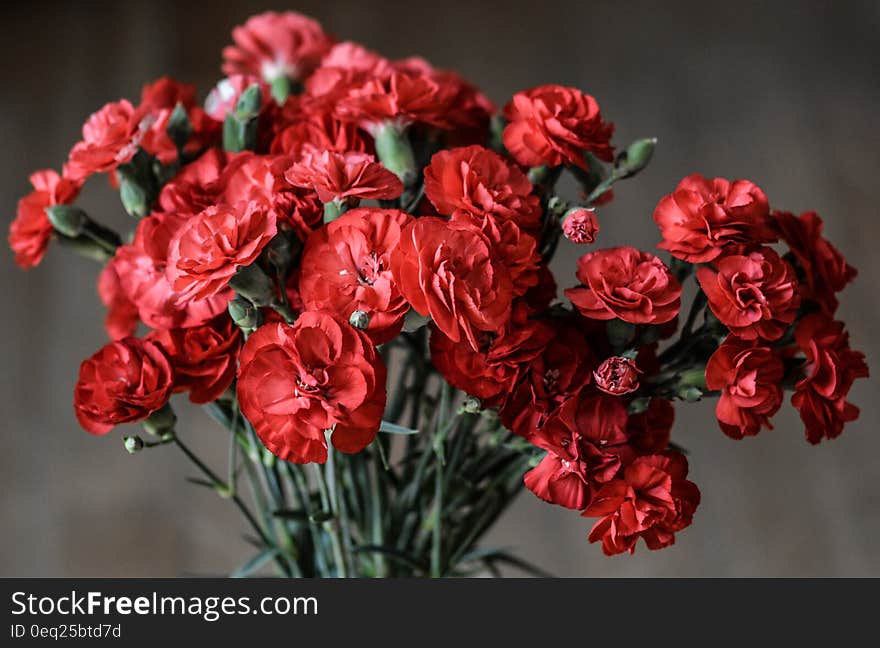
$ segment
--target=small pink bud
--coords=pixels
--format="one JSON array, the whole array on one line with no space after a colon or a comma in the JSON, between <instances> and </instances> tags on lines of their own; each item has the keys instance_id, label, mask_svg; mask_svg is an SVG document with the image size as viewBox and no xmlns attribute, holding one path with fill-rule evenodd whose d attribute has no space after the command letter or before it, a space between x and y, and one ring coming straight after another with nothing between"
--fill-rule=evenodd
<instances>
[{"instance_id":1,"label":"small pink bud","mask_svg":"<svg viewBox=\"0 0 880 648\"><path fill-rule=\"evenodd\" d=\"M565 237L576 244L589 244L593 243L600 229L596 217L595 210L581 207L576 207L569 210L566 214L562 225L562 229Z\"/></svg>"},{"instance_id":2,"label":"small pink bud","mask_svg":"<svg viewBox=\"0 0 880 648\"><path fill-rule=\"evenodd\" d=\"M608 358L594 371L593 375L597 388L606 393L619 396L634 392L639 388L638 374L641 373L632 359L620 356L613 356Z\"/></svg>"}]
</instances>

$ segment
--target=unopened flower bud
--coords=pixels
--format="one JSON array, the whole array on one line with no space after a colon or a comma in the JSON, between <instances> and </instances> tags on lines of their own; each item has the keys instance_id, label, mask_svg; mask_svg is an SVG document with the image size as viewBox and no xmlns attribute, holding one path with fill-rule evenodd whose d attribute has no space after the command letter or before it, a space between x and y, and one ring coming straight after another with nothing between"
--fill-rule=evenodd
<instances>
[{"instance_id":1,"label":"unopened flower bud","mask_svg":"<svg viewBox=\"0 0 880 648\"><path fill-rule=\"evenodd\" d=\"M562 226L563 232L566 238L576 244L589 244L593 243L600 229L596 216L595 210L581 207L577 207L570 209L566 214Z\"/></svg>"},{"instance_id":2,"label":"unopened flower bud","mask_svg":"<svg viewBox=\"0 0 880 648\"><path fill-rule=\"evenodd\" d=\"M134 454L140 451L144 446L144 442L139 436L135 435L136 436L125 436L123 439L125 448L130 454Z\"/></svg>"},{"instance_id":3,"label":"unopened flower bud","mask_svg":"<svg viewBox=\"0 0 880 648\"><path fill-rule=\"evenodd\" d=\"M617 164L618 175L623 178L629 177L634 175L646 167L651 159L657 142L657 138L645 138L634 141L618 159Z\"/></svg>"},{"instance_id":4,"label":"unopened flower bud","mask_svg":"<svg viewBox=\"0 0 880 648\"><path fill-rule=\"evenodd\" d=\"M418 177L418 171L412 147L406 131L390 121L376 128L373 134L376 152L379 161L390 171L397 175L406 188L412 187Z\"/></svg>"},{"instance_id":5,"label":"unopened flower bud","mask_svg":"<svg viewBox=\"0 0 880 648\"><path fill-rule=\"evenodd\" d=\"M235 108L235 118L239 121L245 121L258 116L261 107L262 99L262 94L259 84L255 83L248 87L240 96Z\"/></svg>"},{"instance_id":6,"label":"unopened flower bud","mask_svg":"<svg viewBox=\"0 0 880 648\"><path fill-rule=\"evenodd\" d=\"M462 413L471 414L478 414L482 409L482 403L478 398L469 395L463 400L460 410Z\"/></svg>"},{"instance_id":7,"label":"unopened flower bud","mask_svg":"<svg viewBox=\"0 0 880 648\"><path fill-rule=\"evenodd\" d=\"M255 262L250 265L240 267L229 282L231 288L257 306L270 306L274 301L276 296L273 282Z\"/></svg>"},{"instance_id":8,"label":"unopened flower bud","mask_svg":"<svg viewBox=\"0 0 880 648\"><path fill-rule=\"evenodd\" d=\"M349 319L350 326L361 330L365 330L369 327L370 321L370 317L367 312L360 310L355 310L351 315Z\"/></svg>"},{"instance_id":9,"label":"unopened flower bud","mask_svg":"<svg viewBox=\"0 0 880 648\"><path fill-rule=\"evenodd\" d=\"M54 205L45 209L50 222L57 231L66 236L74 238L80 235L85 231L90 219L84 210L78 207L71 205Z\"/></svg>"},{"instance_id":10,"label":"unopened flower bud","mask_svg":"<svg viewBox=\"0 0 880 648\"><path fill-rule=\"evenodd\" d=\"M193 131L191 123L186 109L182 103L178 102L169 117L166 129L166 133L179 149L183 148L191 136Z\"/></svg>"},{"instance_id":11,"label":"unopened flower bud","mask_svg":"<svg viewBox=\"0 0 880 648\"><path fill-rule=\"evenodd\" d=\"M252 303L240 295L236 295L228 304L228 311L234 323L241 329L251 330L257 327L259 322L259 311Z\"/></svg>"},{"instance_id":12,"label":"unopened flower bud","mask_svg":"<svg viewBox=\"0 0 880 648\"><path fill-rule=\"evenodd\" d=\"M623 356L612 356L604 361L593 373L596 387L607 394L618 396L635 392L639 387L638 375L640 372L634 360Z\"/></svg>"},{"instance_id":13,"label":"unopened flower bud","mask_svg":"<svg viewBox=\"0 0 880 648\"><path fill-rule=\"evenodd\" d=\"M170 404L166 403L162 408L152 413L147 419L141 423L145 431L152 435L160 437L173 431L177 418Z\"/></svg>"},{"instance_id":14,"label":"unopened flower bud","mask_svg":"<svg viewBox=\"0 0 880 648\"><path fill-rule=\"evenodd\" d=\"M702 398L703 392L699 388L692 386L683 386L678 393L679 398L688 402L697 402Z\"/></svg>"}]
</instances>

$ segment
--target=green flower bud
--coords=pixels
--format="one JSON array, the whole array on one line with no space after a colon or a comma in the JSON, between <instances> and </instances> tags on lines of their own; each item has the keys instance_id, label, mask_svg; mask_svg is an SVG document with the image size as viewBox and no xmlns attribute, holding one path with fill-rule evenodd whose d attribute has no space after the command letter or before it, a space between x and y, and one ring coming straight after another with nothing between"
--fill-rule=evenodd
<instances>
[{"instance_id":1,"label":"green flower bud","mask_svg":"<svg viewBox=\"0 0 880 648\"><path fill-rule=\"evenodd\" d=\"M238 293L246 298L256 306L270 306L274 301L276 296L274 284L271 280L256 263L240 267L228 284Z\"/></svg>"},{"instance_id":2,"label":"green flower bud","mask_svg":"<svg viewBox=\"0 0 880 648\"><path fill-rule=\"evenodd\" d=\"M252 119L258 116L261 108L262 100L260 85L255 83L248 87L240 96L236 104L234 115L238 121L243 121Z\"/></svg>"},{"instance_id":3,"label":"green flower bud","mask_svg":"<svg viewBox=\"0 0 880 648\"><path fill-rule=\"evenodd\" d=\"M71 205L54 205L45 209L47 215L55 230L68 237L75 238L84 233L90 220L85 211L78 207Z\"/></svg>"},{"instance_id":4,"label":"green flower bud","mask_svg":"<svg viewBox=\"0 0 880 648\"><path fill-rule=\"evenodd\" d=\"M386 168L398 176L406 188L412 187L418 177L418 168L415 161L412 147L407 134L404 130L394 124L389 122L380 127L374 136L374 140L377 157Z\"/></svg>"},{"instance_id":5,"label":"green flower bud","mask_svg":"<svg viewBox=\"0 0 880 648\"><path fill-rule=\"evenodd\" d=\"M191 136L193 131L192 126L185 108L179 101L170 115L166 128L166 133L179 149L182 149Z\"/></svg>"},{"instance_id":6,"label":"green flower bud","mask_svg":"<svg viewBox=\"0 0 880 648\"><path fill-rule=\"evenodd\" d=\"M683 386L678 393L679 398L688 402L697 402L702 398L703 392L695 386Z\"/></svg>"},{"instance_id":7,"label":"green flower bud","mask_svg":"<svg viewBox=\"0 0 880 648\"><path fill-rule=\"evenodd\" d=\"M145 431L150 434L155 436L162 437L168 433L172 432L177 421L177 418L170 404L166 403L162 408L154 412L142 424Z\"/></svg>"},{"instance_id":8,"label":"green flower bud","mask_svg":"<svg viewBox=\"0 0 880 648\"><path fill-rule=\"evenodd\" d=\"M356 310L350 315L349 321L350 325L361 330L365 330L369 327L370 321L370 315L364 311Z\"/></svg>"},{"instance_id":9,"label":"green flower bud","mask_svg":"<svg viewBox=\"0 0 880 648\"><path fill-rule=\"evenodd\" d=\"M124 445L125 449L131 454L135 454L144 448L144 444L143 440L139 436L135 435L136 436L127 436L123 437Z\"/></svg>"},{"instance_id":10,"label":"green flower bud","mask_svg":"<svg viewBox=\"0 0 880 648\"><path fill-rule=\"evenodd\" d=\"M469 395L464 400L460 408L460 413L473 414L478 414L482 409L482 403L478 398Z\"/></svg>"},{"instance_id":11,"label":"green flower bud","mask_svg":"<svg viewBox=\"0 0 880 648\"><path fill-rule=\"evenodd\" d=\"M246 330L254 330L259 324L260 314L258 309L249 301L240 295L236 295L228 304L228 311L234 323L240 328Z\"/></svg>"},{"instance_id":12,"label":"green flower bud","mask_svg":"<svg viewBox=\"0 0 880 648\"><path fill-rule=\"evenodd\" d=\"M617 175L622 178L631 177L646 167L651 159L657 142L657 138L645 138L634 141L619 157L616 164Z\"/></svg>"}]
</instances>

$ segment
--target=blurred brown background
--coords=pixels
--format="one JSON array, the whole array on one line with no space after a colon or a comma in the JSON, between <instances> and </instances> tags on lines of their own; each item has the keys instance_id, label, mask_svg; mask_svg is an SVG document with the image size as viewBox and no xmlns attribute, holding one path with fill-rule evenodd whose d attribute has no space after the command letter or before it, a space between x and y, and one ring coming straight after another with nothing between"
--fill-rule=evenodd
<instances>
[{"instance_id":1,"label":"blurred brown background","mask_svg":"<svg viewBox=\"0 0 880 648\"><path fill-rule=\"evenodd\" d=\"M597 96L606 116L617 123L617 143L652 134L661 140L653 165L642 176L619 187L617 200L601 214L600 246L630 243L650 249L659 238L650 216L656 201L689 172L754 179L776 205L791 210L815 209L826 218L826 232L861 272L842 300L841 317L849 323L854 345L866 352L875 372L880 372L880 323L877 185L880 168L880 50L880 2L833 2L485 2L450 0L440 3L302 0L274 7L312 14L339 37L358 40L394 58L418 53L477 82L499 105L518 89L551 82L577 86ZM98 439L79 430L70 405L79 362L105 342L94 284L98 266L52 248L41 267L22 275L4 245L0 257L2 289L0 415L0 576L164 576L224 573L246 558L247 548L237 537L242 526L228 503L182 481L190 470L169 447L128 457L117 431ZM880 401L875 379L859 381L851 395L863 414L838 440L810 448L794 411L787 405L776 419L777 429L741 442L729 441L715 426L711 403L679 408L676 440L691 450L692 477L702 488L703 502L694 523L670 549L608 559L586 541L589 521L524 494L494 533L494 542L518 548L524 556L562 576L880 576ZM123 2L37 2L6 4L0 12L0 145L0 203L4 233L32 169L60 166L87 115L106 101L137 96L143 82L167 74L195 83L203 96L219 76L219 54L232 26L270 5L269 0L231 0L209 4L130 0ZM196 408L180 407L187 415L180 428L208 455L222 462L221 432ZM86 189L82 202L99 220L125 222L117 197L98 179ZM573 283L575 250L565 245L556 264L562 286Z\"/></svg>"}]
</instances>

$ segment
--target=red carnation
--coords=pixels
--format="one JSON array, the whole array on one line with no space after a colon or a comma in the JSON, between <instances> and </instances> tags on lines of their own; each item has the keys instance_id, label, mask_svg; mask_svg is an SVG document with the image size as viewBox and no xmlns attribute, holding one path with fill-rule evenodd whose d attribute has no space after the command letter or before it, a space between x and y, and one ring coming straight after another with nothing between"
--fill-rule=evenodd
<instances>
[{"instance_id":1,"label":"red carnation","mask_svg":"<svg viewBox=\"0 0 880 648\"><path fill-rule=\"evenodd\" d=\"M511 220L521 227L527 229L536 229L540 223L541 213L538 197L532 194L532 184L521 170L490 150L477 145L441 151L432 156L430 165L425 168L425 193L440 214L451 215L461 211L476 217L493 216L500 220Z\"/></svg>"},{"instance_id":2,"label":"red carnation","mask_svg":"<svg viewBox=\"0 0 880 648\"><path fill-rule=\"evenodd\" d=\"M686 479L688 468L686 459L677 452L640 456L624 468L620 477L603 485L595 494L582 515L599 518L589 534L590 542L602 541L603 553L611 555L627 552L633 553L638 539L643 538L649 549L659 549L674 543L674 533L689 525L700 500L700 494L695 484Z\"/></svg>"},{"instance_id":3,"label":"red carnation","mask_svg":"<svg viewBox=\"0 0 880 648\"><path fill-rule=\"evenodd\" d=\"M272 141L270 149L272 153L288 155L297 158L310 149L335 151L339 153L352 152L368 153L367 142L354 124L336 119L330 111L304 111L279 131Z\"/></svg>"},{"instance_id":4,"label":"red carnation","mask_svg":"<svg viewBox=\"0 0 880 648\"><path fill-rule=\"evenodd\" d=\"M241 332L227 315L222 315L206 325L190 328L153 331L146 338L160 346L169 358L174 372L174 392L188 391L190 402L201 404L215 400L229 388L235 375L238 355L242 342Z\"/></svg>"},{"instance_id":5,"label":"red carnation","mask_svg":"<svg viewBox=\"0 0 880 648\"><path fill-rule=\"evenodd\" d=\"M504 115L509 122L502 135L505 146L519 163L526 166L546 165L553 167L563 164L571 164L587 169L584 152L589 151L601 160L612 161L614 148L609 144L615 125L603 121L598 104L594 98L576 89L553 85L546 85L515 94L504 110Z\"/></svg>"},{"instance_id":6,"label":"red carnation","mask_svg":"<svg viewBox=\"0 0 880 648\"><path fill-rule=\"evenodd\" d=\"M779 410L783 396L781 384L784 374L784 366L782 360L771 348L730 336L712 355L706 366L706 386L712 390L722 390L715 412L721 428L728 436L736 439L756 435L763 426L772 429L769 418Z\"/></svg>"},{"instance_id":7,"label":"red carnation","mask_svg":"<svg viewBox=\"0 0 880 648\"><path fill-rule=\"evenodd\" d=\"M168 359L158 345L148 341L136 338L126 338L108 344L91 357L82 363L74 395L74 405L77 418L83 428L93 434L104 434L118 424L142 420L165 405L172 390L173 380L172 369Z\"/></svg>"},{"instance_id":8,"label":"red carnation","mask_svg":"<svg viewBox=\"0 0 880 648\"><path fill-rule=\"evenodd\" d=\"M841 254L823 235L823 221L816 212L805 212L798 217L790 213L776 211L773 216L773 223L780 236L788 245L803 273L801 288L803 298L816 303L826 315L833 317L839 304L835 295L856 277L858 271L848 264Z\"/></svg>"},{"instance_id":9,"label":"red carnation","mask_svg":"<svg viewBox=\"0 0 880 648\"><path fill-rule=\"evenodd\" d=\"M173 289L181 293L178 300L206 299L222 292L239 267L246 266L254 262L262 250L276 234L276 221L274 213L256 202L252 201L235 206L221 205L208 208L184 221L174 235L168 247L167 278Z\"/></svg>"},{"instance_id":10,"label":"red carnation","mask_svg":"<svg viewBox=\"0 0 880 648\"><path fill-rule=\"evenodd\" d=\"M707 179L697 173L683 179L674 192L661 199L654 212L653 216L664 240L657 247L668 250L673 256L692 263L708 262L719 256L725 248L734 245L772 242L778 238L770 226L768 199L758 186L747 180L738 180L731 182L723 178Z\"/></svg>"},{"instance_id":11,"label":"red carnation","mask_svg":"<svg viewBox=\"0 0 880 648\"><path fill-rule=\"evenodd\" d=\"M595 210L586 208L576 208L568 212L562 224L562 230L565 237L574 243L580 245L593 243L600 229L596 216Z\"/></svg>"},{"instance_id":12,"label":"red carnation","mask_svg":"<svg viewBox=\"0 0 880 648\"><path fill-rule=\"evenodd\" d=\"M502 422L515 433L528 439L562 403L579 392L589 382L594 364L593 354L582 331L566 321L550 320L553 331L551 339L541 348L541 352L522 368L517 382L499 412Z\"/></svg>"},{"instance_id":13,"label":"red carnation","mask_svg":"<svg viewBox=\"0 0 880 648\"><path fill-rule=\"evenodd\" d=\"M619 396L631 393L639 389L638 374L641 372L633 359L621 356L612 356L603 361L593 373L595 385L599 390L611 395Z\"/></svg>"},{"instance_id":14,"label":"red carnation","mask_svg":"<svg viewBox=\"0 0 880 648\"><path fill-rule=\"evenodd\" d=\"M294 326L278 323L264 325L249 337L241 353L237 391L242 412L253 425L261 440L271 452L282 459L296 463L323 462L328 458L325 430L332 429L331 443L339 450L351 453L360 451L372 441L378 431L386 400L384 363L367 336L343 321L327 313L308 311L301 315Z\"/></svg>"},{"instance_id":15,"label":"red carnation","mask_svg":"<svg viewBox=\"0 0 880 648\"><path fill-rule=\"evenodd\" d=\"M399 197L403 191L403 185L396 175L386 169L370 155L356 152L339 153L332 151L311 150L304 153L301 159L288 168L284 176L289 183L295 186L313 189L324 204L333 201L343 202L351 200L358 201L364 199L393 199Z\"/></svg>"},{"instance_id":16,"label":"red carnation","mask_svg":"<svg viewBox=\"0 0 880 648\"><path fill-rule=\"evenodd\" d=\"M80 184L62 176L52 170L42 170L34 173L29 177L34 190L19 201L16 216L10 225L8 239L10 247L15 254L15 261L22 268L26 269L37 266L44 256L53 231L53 227L45 211L46 207L62 204L71 204L76 198L80 189Z\"/></svg>"},{"instance_id":17,"label":"red carnation","mask_svg":"<svg viewBox=\"0 0 880 648\"><path fill-rule=\"evenodd\" d=\"M479 331L498 332L509 319L513 292L510 275L506 268L493 257L491 243L481 232L466 224L446 221L435 217L422 217L412 222L404 229L399 243L391 258L391 269L400 291L416 311L423 315L432 317L437 327L452 340L458 342L464 336L475 350L481 346L478 340Z\"/></svg>"},{"instance_id":18,"label":"red carnation","mask_svg":"<svg viewBox=\"0 0 880 648\"><path fill-rule=\"evenodd\" d=\"M135 333L139 320L138 307L130 298L117 272L117 264L112 261L103 267L97 282L97 290L101 301L107 309L107 314L104 322L105 330L111 339L116 340L131 336Z\"/></svg>"},{"instance_id":19,"label":"red carnation","mask_svg":"<svg viewBox=\"0 0 880 648\"><path fill-rule=\"evenodd\" d=\"M583 285L564 291L570 301L588 318L606 320L617 318L633 324L661 324L674 319L680 309L681 285L665 265L655 256L628 246L623 246L589 253L579 258L577 276Z\"/></svg>"},{"instance_id":20,"label":"red carnation","mask_svg":"<svg viewBox=\"0 0 880 648\"><path fill-rule=\"evenodd\" d=\"M308 310L329 310L346 321L354 311L364 311L369 317L369 325L366 332L376 344L387 342L400 332L409 305L400 293L390 269L392 251L400 240L402 228L413 219L402 211L373 208L358 208L347 212L310 236L303 252L299 290L303 303Z\"/></svg>"},{"instance_id":21,"label":"red carnation","mask_svg":"<svg viewBox=\"0 0 880 648\"><path fill-rule=\"evenodd\" d=\"M601 396L593 396L586 398L571 398L544 423L534 442L549 452L539 464L524 476L525 485L542 500L572 509L583 509L589 504L591 490L614 478L624 461L628 461L633 454L628 445L625 429L627 417L625 408L620 400Z\"/></svg>"},{"instance_id":22,"label":"red carnation","mask_svg":"<svg viewBox=\"0 0 880 648\"><path fill-rule=\"evenodd\" d=\"M672 426L674 422L675 412L673 404L668 400L656 397L651 399L647 409L643 412L635 414L630 414L627 423L627 432L631 446L641 453L657 453L666 450L669 444Z\"/></svg>"},{"instance_id":23,"label":"red carnation","mask_svg":"<svg viewBox=\"0 0 880 648\"><path fill-rule=\"evenodd\" d=\"M832 320L820 314L815 314L806 317L799 323L795 333L796 342L806 357L805 377L797 383L791 402L799 410L800 416L806 427L806 436L810 443L817 444L824 438L833 439L840 435L845 424L858 418L860 409L845 400L856 378L868 377L869 371L863 354L850 348L849 337L842 322Z\"/></svg>"},{"instance_id":24,"label":"red carnation","mask_svg":"<svg viewBox=\"0 0 880 648\"><path fill-rule=\"evenodd\" d=\"M235 156L217 149L209 149L197 159L186 165L167 183L163 187L159 196L159 204L163 212L197 213L206 208L217 203L222 192L221 173Z\"/></svg>"},{"instance_id":25,"label":"red carnation","mask_svg":"<svg viewBox=\"0 0 880 648\"><path fill-rule=\"evenodd\" d=\"M294 80L304 80L318 65L321 59L331 48L333 41L322 29L320 24L314 20L294 12L267 12L249 18L245 25L234 27L232 34L235 45L225 47L223 51L223 74L250 74L260 76L269 83L284 76Z\"/></svg>"},{"instance_id":26,"label":"red carnation","mask_svg":"<svg viewBox=\"0 0 880 648\"><path fill-rule=\"evenodd\" d=\"M82 129L83 140L73 146L64 169L65 176L80 183L93 173L112 171L121 164L129 162L136 152L145 131L139 127L142 115L137 113L131 103L124 99L118 102L107 104L89 117Z\"/></svg>"},{"instance_id":27,"label":"red carnation","mask_svg":"<svg viewBox=\"0 0 880 648\"><path fill-rule=\"evenodd\" d=\"M780 338L796 317L800 301L794 269L771 248L762 246L751 250L726 255L716 260L712 267L702 266L697 269L696 276L714 315L735 334L746 340L760 338L773 341Z\"/></svg>"}]
</instances>

